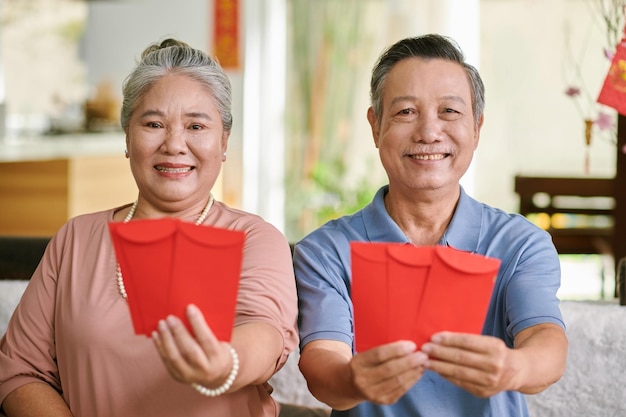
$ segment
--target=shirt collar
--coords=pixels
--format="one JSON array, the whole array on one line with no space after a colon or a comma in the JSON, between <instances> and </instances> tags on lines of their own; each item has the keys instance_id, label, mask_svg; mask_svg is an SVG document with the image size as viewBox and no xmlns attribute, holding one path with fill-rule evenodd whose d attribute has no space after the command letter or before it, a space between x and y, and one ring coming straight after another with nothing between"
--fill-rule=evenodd
<instances>
[{"instance_id":1,"label":"shirt collar","mask_svg":"<svg viewBox=\"0 0 626 417\"><path fill-rule=\"evenodd\" d=\"M440 243L461 250L469 252L476 252L478 248L481 231L482 219L483 215L482 210L482 204L468 196L461 185L460 198L450 223L444 234Z\"/></svg>"},{"instance_id":2,"label":"shirt collar","mask_svg":"<svg viewBox=\"0 0 626 417\"><path fill-rule=\"evenodd\" d=\"M467 195L461 185L460 197L451 221L439 244L450 246L463 251L475 252L478 246L482 221L482 205ZM378 190L371 203L363 209L363 219L368 239L372 241L410 243L407 237L389 215L384 204L384 197L388 191L388 184Z\"/></svg>"}]
</instances>

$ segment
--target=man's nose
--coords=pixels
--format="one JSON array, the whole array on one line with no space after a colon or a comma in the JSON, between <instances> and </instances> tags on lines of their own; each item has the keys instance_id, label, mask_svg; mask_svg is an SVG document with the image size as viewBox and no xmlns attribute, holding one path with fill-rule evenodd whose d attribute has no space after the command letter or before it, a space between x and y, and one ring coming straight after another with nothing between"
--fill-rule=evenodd
<instances>
[{"instance_id":1,"label":"man's nose","mask_svg":"<svg viewBox=\"0 0 626 417\"><path fill-rule=\"evenodd\" d=\"M442 136L442 124L440 119L431 115L423 115L419 120L413 137L414 141L420 142L430 143L436 141L441 140Z\"/></svg>"}]
</instances>

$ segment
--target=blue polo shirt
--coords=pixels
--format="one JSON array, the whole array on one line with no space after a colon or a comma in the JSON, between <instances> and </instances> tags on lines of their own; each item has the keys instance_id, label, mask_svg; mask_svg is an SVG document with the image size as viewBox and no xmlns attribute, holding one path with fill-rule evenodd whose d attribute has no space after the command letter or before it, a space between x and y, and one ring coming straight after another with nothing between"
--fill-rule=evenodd
<instances>
[{"instance_id":1,"label":"blue polo shirt","mask_svg":"<svg viewBox=\"0 0 626 417\"><path fill-rule=\"evenodd\" d=\"M450 224L439 243L466 251L500 259L501 265L495 284L483 332L501 339L512 348L515 335L525 328L542 323L554 323L565 328L556 294L560 284L560 261L549 234L518 214L510 214L479 202L468 196L461 187L460 198ZM379 190L370 204L354 214L331 221L309 234L295 246L294 261L300 309L299 326L302 347L313 340L324 339L342 341L354 348L353 311L350 296L350 241L361 241L410 243L406 236L388 214L384 205L384 196L389 188L385 186ZM350 410L333 412L333 416L357 416L361 417L398 416L448 417L453 416L487 417L528 416L524 395L513 391L503 392L486 399L479 398L452 384L433 372L429 371L398 401L391 405L381 405L365 402Z\"/></svg>"}]
</instances>

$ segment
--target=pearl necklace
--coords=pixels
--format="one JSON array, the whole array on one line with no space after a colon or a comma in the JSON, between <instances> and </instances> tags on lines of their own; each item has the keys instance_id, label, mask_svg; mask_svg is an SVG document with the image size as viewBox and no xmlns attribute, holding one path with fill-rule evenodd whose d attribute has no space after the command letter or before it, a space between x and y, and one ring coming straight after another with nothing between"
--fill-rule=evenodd
<instances>
[{"instance_id":1,"label":"pearl necklace","mask_svg":"<svg viewBox=\"0 0 626 417\"><path fill-rule=\"evenodd\" d=\"M122 297L127 301L127 293L125 287L121 270L119 263L116 263L116 279L119 292ZM197 219L194 224L198 225L202 224L205 220L214 202L214 198L212 194L210 194L207 204ZM136 210L138 203L137 199L133 204L123 223L128 223L133 217Z\"/></svg>"}]
</instances>

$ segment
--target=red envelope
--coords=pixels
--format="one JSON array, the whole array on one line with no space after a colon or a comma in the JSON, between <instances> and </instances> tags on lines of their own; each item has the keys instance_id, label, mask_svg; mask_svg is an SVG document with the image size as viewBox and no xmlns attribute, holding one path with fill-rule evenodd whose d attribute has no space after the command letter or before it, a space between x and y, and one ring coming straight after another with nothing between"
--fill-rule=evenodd
<instances>
[{"instance_id":1,"label":"red envelope","mask_svg":"<svg viewBox=\"0 0 626 417\"><path fill-rule=\"evenodd\" d=\"M480 255L458 250L448 246L437 246L434 251L434 255L426 290L427 295L420 307L418 315L419 321L416 330L416 342L419 346L428 341L433 334L442 331L450 331L466 333L481 334L495 281L501 260L494 258L490 258Z\"/></svg>"},{"instance_id":2,"label":"red envelope","mask_svg":"<svg viewBox=\"0 0 626 417\"><path fill-rule=\"evenodd\" d=\"M166 317L168 312L170 281L174 248L174 236L176 232L178 221L170 218L165 218L156 220L139 220L127 223L117 222L110 222L109 227L116 254L117 260L121 269L128 298L128 303L136 334L143 334L150 335L156 328L158 321Z\"/></svg>"},{"instance_id":3,"label":"red envelope","mask_svg":"<svg viewBox=\"0 0 626 417\"><path fill-rule=\"evenodd\" d=\"M157 327L158 321L171 314L180 318L191 331L185 311L188 304L196 304L202 312L207 322L219 340L229 341L234 320L238 286L243 254L244 232L201 226L170 218L148 220L137 220L128 223L116 222L109 223L110 232L128 296L128 303L136 334L150 335Z\"/></svg>"},{"instance_id":4,"label":"red envelope","mask_svg":"<svg viewBox=\"0 0 626 417\"><path fill-rule=\"evenodd\" d=\"M387 245L388 261L388 284L393 295L389 300L388 318L391 337L388 342L400 339L415 340L415 327L419 322L419 308L424 300L434 252L434 247L418 247L408 244Z\"/></svg>"},{"instance_id":5,"label":"red envelope","mask_svg":"<svg viewBox=\"0 0 626 417\"><path fill-rule=\"evenodd\" d=\"M624 29L625 33L617 47L608 72L597 100L598 103L606 105L615 109L622 115L626 115L626 26Z\"/></svg>"},{"instance_id":6,"label":"red envelope","mask_svg":"<svg viewBox=\"0 0 626 417\"><path fill-rule=\"evenodd\" d=\"M190 303L196 304L203 313L208 325L219 340L230 342L234 318L239 280L241 271L244 239L246 235L242 232L181 222L176 239L176 252L174 258L174 269L170 292L170 312L182 319L191 332L191 327L184 312Z\"/></svg>"},{"instance_id":7,"label":"red envelope","mask_svg":"<svg viewBox=\"0 0 626 417\"><path fill-rule=\"evenodd\" d=\"M390 337L387 326L388 322L387 314L389 297L386 260L387 256L387 248L385 244L364 242L351 242L351 264L352 272L351 297L353 301L353 307L355 334L355 343L359 352L381 344L387 343ZM354 276L358 276L360 278L355 281Z\"/></svg>"},{"instance_id":8,"label":"red envelope","mask_svg":"<svg viewBox=\"0 0 626 417\"><path fill-rule=\"evenodd\" d=\"M379 345L399 340L413 340L419 347L435 333L444 330L474 333L480 333L484 322L500 260L457 250L446 246L419 247L408 244L390 243L351 242L352 282L351 296L353 301L356 351L360 352Z\"/></svg>"}]
</instances>

